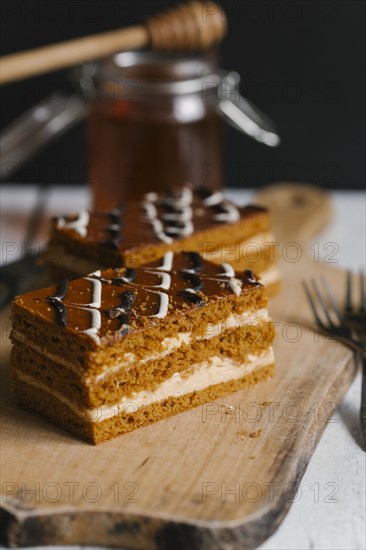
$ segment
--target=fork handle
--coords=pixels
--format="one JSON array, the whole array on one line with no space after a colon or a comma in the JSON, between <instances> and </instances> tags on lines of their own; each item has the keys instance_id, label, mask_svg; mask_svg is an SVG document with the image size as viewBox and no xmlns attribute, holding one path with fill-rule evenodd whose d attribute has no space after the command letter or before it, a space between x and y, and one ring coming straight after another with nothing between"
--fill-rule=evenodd
<instances>
[{"instance_id":1,"label":"fork handle","mask_svg":"<svg viewBox=\"0 0 366 550\"><path fill-rule=\"evenodd\" d=\"M361 442L362 447L366 452L366 353L361 354L362 366L362 370L361 377L362 375L361 390L361 397L360 416Z\"/></svg>"}]
</instances>

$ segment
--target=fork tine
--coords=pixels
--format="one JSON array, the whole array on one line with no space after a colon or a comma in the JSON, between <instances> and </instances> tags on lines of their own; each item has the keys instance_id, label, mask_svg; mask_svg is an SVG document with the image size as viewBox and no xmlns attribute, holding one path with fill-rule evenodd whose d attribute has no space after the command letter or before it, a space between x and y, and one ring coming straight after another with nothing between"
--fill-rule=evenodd
<instances>
[{"instance_id":1,"label":"fork tine","mask_svg":"<svg viewBox=\"0 0 366 550\"><path fill-rule=\"evenodd\" d=\"M326 304L323 298L316 282L315 279L312 279L312 284L315 292L325 315L329 324L329 325L334 326L333 320L331 318Z\"/></svg>"},{"instance_id":2,"label":"fork tine","mask_svg":"<svg viewBox=\"0 0 366 550\"><path fill-rule=\"evenodd\" d=\"M316 323L321 327L325 326L324 325L319 315L315 305L315 301L314 301L310 291L309 287L305 281L302 282L302 283L309 303L313 313Z\"/></svg>"},{"instance_id":3,"label":"fork tine","mask_svg":"<svg viewBox=\"0 0 366 550\"><path fill-rule=\"evenodd\" d=\"M364 313L366 310L366 304L365 285L365 275L363 269L361 269L360 272L360 312Z\"/></svg>"},{"instance_id":4,"label":"fork tine","mask_svg":"<svg viewBox=\"0 0 366 550\"><path fill-rule=\"evenodd\" d=\"M345 322L346 321L345 317L342 314L336 302L332 291L325 277L326 276L322 276L321 280L329 301L337 317L341 324Z\"/></svg>"},{"instance_id":5,"label":"fork tine","mask_svg":"<svg viewBox=\"0 0 366 550\"><path fill-rule=\"evenodd\" d=\"M347 271L346 278L346 287L345 306L345 310L349 313L353 311L352 300L352 273L349 271Z\"/></svg>"}]
</instances>

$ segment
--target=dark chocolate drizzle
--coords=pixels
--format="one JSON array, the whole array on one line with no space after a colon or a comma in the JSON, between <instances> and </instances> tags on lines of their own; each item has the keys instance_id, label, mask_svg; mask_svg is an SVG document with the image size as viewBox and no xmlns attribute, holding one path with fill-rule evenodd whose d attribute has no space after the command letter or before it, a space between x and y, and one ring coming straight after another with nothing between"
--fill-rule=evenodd
<instances>
[{"instance_id":1,"label":"dark chocolate drizzle","mask_svg":"<svg viewBox=\"0 0 366 550\"><path fill-rule=\"evenodd\" d=\"M191 288L196 291L202 290L204 285L199 275L190 271L182 270L180 270L179 274L181 278L182 278L187 281L192 285Z\"/></svg>"},{"instance_id":2,"label":"dark chocolate drizzle","mask_svg":"<svg viewBox=\"0 0 366 550\"><path fill-rule=\"evenodd\" d=\"M245 279L245 281L251 284L260 287L258 286L262 286L260 282L258 280L256 276L253 271L246 269L248 270L244 270L243 275L243 279Z\"/></svg>"},{"instance_id":3,"label":"dark chocolate drizzle","mask_svg":"<svg viewBox=\"0 0 366 550\"><path fill-rule=\"evenodd\" d=\"M68 281L69 280L65 279L60 282L57 290L55 294L51 296L46 297L46 301L54 308L56 316L56 321L59 325L63 326L67 326L67 310L62 301L65 297L67 293L68 289Z\"/></svg>"},{"instance_id":4,"label":"dark chocolate drizzle","mask_svg":"<svg viewBox=\"0 0 366 550\"><path fill-rule=\"evenodd\" d=\"M59 300L63 300L65 297L67 293L68 289L68 281L66 278L59 283L59 285L58 289L56 293L53 297L59 299Z\"/></svg>"},{"instance_id":5,"label":"dark chocolate drizzle","mask_svg":"<svg viewBox=\"0 0 366 550\"><path fill-rule=\"evenodd\" d=\"M201 296L200 296L194 292L190 292L187 290L181 290L177 292L177 296L178 295L184 298L189 302L199 307L201 307L205 305L205 301L203 300Z\"/></svg>"},{"instance_id":6,"label":"dark chocolate drizzle","mask_svg":"<svg viewBox=\"0 0 366 550\"><path fill-rule=\"evenodd\" d=\"M227 207L226 207L224 202L221 202L210 206L210 210L211 209L213 213L218 214L226 214L228 211Z\"/></svg>"},{"instance_id":7,"label":"dark chocolate drizzle","mask_svg":"<svg viewBox=\"0 0 366 550\"><path fill-rule=\"evenodd\" d=\"M128 334L129 330L130 318L129 314L136 297L132 291L128 290L120 295L121 299L120 306L108 310L108 314L110 319L114 319L119 318L120 326L119 333L124 336Z\"/></svg>"},{"instance_id":8,"label":"dark chocolate drizzle","mask_svg":"<svg viewBox=\"0 0 366 550\"><path fill-rule=\"evenodd\" d=\"M174 208L175 205L177 201L181 201L182 199L184 187L182 191L182 189L167 189L163 194L159 200L158 198L158 203L164 206L164 207L168 206L172 206Z\"/></svg>"},{"instance_id":9,"label":"dark chocolate drizzle","mask_svg":"<svg viewBox=\"0 0 366 550\"><path fill-rule=\"evenodd\" d=\"M118 285L119 286L123 286L124 284L133 282L136 278L136 270L132 268L125 268L125 275L122 277L113 277L111 280L112 284ZM105 279L101 278L99 279L103 282L109 282Z\"/></svg>"},{"instance_id":10,"label":"dark chocolate drizzle","mask_svg":"<svg viewBox=\"0 0 366 550\"><path fill-rule=\"evenodd\" d=\"M188 251L190 252L182 252L187 257L191 267L187 269L181 269L179 272L180 277L187 281L192 285L189 289L178 291L178 295L186 299L190 303L201 307L206 303L197 293L203 289L204 284L199 274L203 269L203 257L197 252Z\"/></svg>"},{"instance_id":11,"label":"dark chocolate drizzle","mask_svg":"<svg viewBox=\"0 0 366 550\"><path fill-rule=\"evenodd\" d=\"M96 212L95 215L99 217L107 218L111 224L102 229L107 234L107 238L100 243L103 246L114 249L119 249L120 244L122 239L122 213L124 208L121 204L115 208L111 210L103 212Z\"/></svg>"},{"instance_id":12,"label":"dark chocolate drizzle","mask_svg":"<svg viewBox=\"0 0 366 550\"><path fill-rule=\"evenodd\" d=\"M132 291L128 290L121 294L121 307L126 311L130 310L131 309L136 297L134 293Z\"/></svg>"},{"instance_id":13,"label":"dark chocolate drizzle","mask_svg":"<svg viewBox=\"0 0 366 550\"><path fill-rule=\"evenodd\" d=\"M192 268L195 272L199 272L203 270L203 260L201 255L197 252L193 252L189 251L191 252L184 252L184 253L189 259L192 266Z\"/></svg>"},{"instance_id":14,"label":"dark chocolate drizzle","mask_svg":"<svg viewBox=\"0 0 366 550\"><path fill-rule=\"evenodd\" d=\"M162 206L166 214L171 214L182 215L184 214L184 210L176 206L169 203L164 202L163 204L162 202Z\"/></svg>"},{"instance_id":15,"label":"dark chocolate drizzle","mask_svg":"<svg viewBox=\"0 0 366 550\"><path fill-rule=\"evenodd\" d=\"M185 229L185 225L183 222L175 220L169 220L169 225L165 226L164 233L168 236L175 239L179 237L179 231L183 230Z\"/></svg>"},{"instance_id":16,"label":"dark chocolate drizzle","mask_svg":"<svg viewBox=\"0 0 366 550\"><path fill-rule=\"evenodd\" d=\"M125 281L129 282L133 282L136 278L136 270L132 268L125 268L125 274L123 278Z\"/></svg>"}]
</instances>

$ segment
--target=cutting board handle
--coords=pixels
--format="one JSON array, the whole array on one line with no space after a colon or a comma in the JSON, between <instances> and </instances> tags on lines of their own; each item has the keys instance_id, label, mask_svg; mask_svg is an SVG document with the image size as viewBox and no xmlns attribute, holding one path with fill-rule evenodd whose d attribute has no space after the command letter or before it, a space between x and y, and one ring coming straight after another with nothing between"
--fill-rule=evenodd
<instances>
[{"instance_id":1,"label":"cutting board handle","mask_svg":"<svg viewBox=\"0 0 366 550\"><path fill-rule=\"evenodd\" d=\"M295 241L301 243L307 243L319 233L324 227L328 225L332 217L332 203L329 193L316 186L308 184L284 182L270 185L265 187L258 192L255 197L255 203L268 207L271 213L271 224L277 239L282 242Z\"/></svg>"}]
</instances>

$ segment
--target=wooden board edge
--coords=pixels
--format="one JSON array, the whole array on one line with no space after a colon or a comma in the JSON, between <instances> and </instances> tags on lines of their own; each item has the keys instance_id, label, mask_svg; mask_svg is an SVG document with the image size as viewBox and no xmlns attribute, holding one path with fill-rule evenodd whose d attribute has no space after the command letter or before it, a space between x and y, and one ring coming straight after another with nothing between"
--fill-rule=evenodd
<instances>
[{"instance_id":1,"label":"wooden board edge","mask_svg":"<svg viewBox=\"0 0 366 550\"><path fill-rule=\"evenodd\" d=\"M150 516L140 516L110 511L85 510L81 511L67 510L51 514L27 507L15 498L4 506L2 498L0 505L0 544L11 547L45 545L86 545L115 546L138 549L155 547L162 550L174 549L179 550L203 550L208 548L220 550L228 549L240 544L240 548L254 548L265 542L277 529L289 511L292 498L295 494L327 423L327 419L322 417L314 429L312 439L302 448L304 441L295 440L286 455L294 455L296 459L286 483L292 484L294 495L287 494L287 498L281 497L253 516L246 517L243 521L227 522L204 522L193 524L186 522L173 522L169 519ZM357 366L351 353L329 392L324 396L325 400L339 404L356 375ZM297 452L301 446L302 454Z\"/></svg>"}]
</instances>

